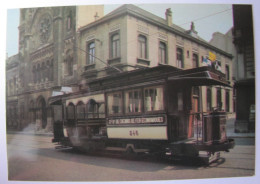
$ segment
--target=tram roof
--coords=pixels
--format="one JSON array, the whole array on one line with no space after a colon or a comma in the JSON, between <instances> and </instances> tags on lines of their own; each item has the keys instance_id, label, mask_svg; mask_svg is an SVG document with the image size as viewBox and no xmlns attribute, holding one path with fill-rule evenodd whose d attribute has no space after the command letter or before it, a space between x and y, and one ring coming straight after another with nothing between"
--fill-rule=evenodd
<instances>
[{"instance_id":1,"label":"tram roof","mask_svg":"<svg viewBox=\"0 0 260 184\"><path fill-rule=\"evenodd\" d=\"M160 65L155 67L149 68L143 68L119 73L115 73L111 75L101 78L95 79L86 83L87 91L83 89L77 92L54 96L49 99L49 104L58 105L62 103L62 98L67 97L75 96L79 95L83 93L91 93L96 91L114 89L125 89L129 87L139 87L144 85L148 86L152 84L162 84L168 82L171 84L176 84L186 86L208 86L217 85L230 87L229 83L226 79L225 74L210 67L201 67L189 69L183 69L177 68L173 66L167 65Z\"/></svg>"},{"instance_id":2,"label":"tram roof","mask_svg":"<svg viewBox=\"0 0 260 184\"><path fill-rule=\"evenodd\" d=\"M230 87L229 83L226 79L225 74L219 71L218 71L211 67L201 67L189 69L183 69L177 68L173 66L167 65L160 65L155 67L149 68L144 68L120 73L116 73L106 77L102 78L96 79L85 84L91 88L95 88L99 86L107 87L108 88L112 88L116 86L128 85L145 82L153 82L156 80L164 79L165 81L176 82L176 83L180 82L185 85L200 86L204 86L217 85L226 86Z\"/></svg>"}]
</instances>

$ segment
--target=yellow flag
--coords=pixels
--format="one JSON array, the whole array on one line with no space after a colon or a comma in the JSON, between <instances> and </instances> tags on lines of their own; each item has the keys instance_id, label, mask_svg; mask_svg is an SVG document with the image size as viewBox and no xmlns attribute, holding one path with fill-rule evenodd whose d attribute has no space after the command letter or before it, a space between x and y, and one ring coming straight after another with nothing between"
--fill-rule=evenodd
<instances>
[{"instance_id":1,"label":"yellow flag","mask_svg":"<svg viewBox=\"0 0 260 184\"><path fill-rule=\"evenodd\" d=\"M216 60L216 55L214 53L210 52L209 53L209 58L208 59L212 61L212 62Z\"/></svg>"}]
</instances>

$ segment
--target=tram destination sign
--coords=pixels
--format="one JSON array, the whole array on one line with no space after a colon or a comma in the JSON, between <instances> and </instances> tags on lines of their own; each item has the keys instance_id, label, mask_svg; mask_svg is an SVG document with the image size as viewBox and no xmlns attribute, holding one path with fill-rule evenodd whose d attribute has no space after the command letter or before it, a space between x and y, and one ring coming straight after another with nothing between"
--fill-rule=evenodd
<instances>
[{"instance_id":1,"label":"tram destination sign","mask_svg":"<svg viewBox=\"0 0 260 184\"><path fill-rule=\"evenodd\" d=\"M157 116L155 117L142 117L126 118L109 119L108 120L108 125L115 125L132 124L149 124L164 123L164 117L162 116Z\"/></svg>"}]
</instances>

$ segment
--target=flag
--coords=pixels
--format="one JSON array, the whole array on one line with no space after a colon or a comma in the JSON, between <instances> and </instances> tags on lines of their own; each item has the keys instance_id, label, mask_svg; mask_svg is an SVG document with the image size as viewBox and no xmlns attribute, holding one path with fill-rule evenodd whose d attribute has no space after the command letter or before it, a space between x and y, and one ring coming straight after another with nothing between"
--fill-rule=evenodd
<instances>
[{"instance_id":1,"label":"flag","mask_svg":"<svg viewBox=\"0 0 260 184\"><path fill-rule=\"evenodd\" d=\"M211 66L211 62L207 57L203 57L202 64L204 66Z\"/></svg>"},{"instance_id":2,"label":"flag","mask_svg":"<svg viewBox=\"0 0 260 184\"><path fill-rule=\"evenodd\" d=\"M221 71L221 66L216 60L215 65L215 69L219 71Z\"/></svg>"},{"instance_id":3,"label":"flag","mask_svg":"<svg viewBox=\"0 0 260 184\"><path fill-rule=\"evenodd\" d=\"M216 60L216 55L214 53L210 52L209 53L209 58L208 59L212 61L212 62Z\"/></svg>"}]
</instances>

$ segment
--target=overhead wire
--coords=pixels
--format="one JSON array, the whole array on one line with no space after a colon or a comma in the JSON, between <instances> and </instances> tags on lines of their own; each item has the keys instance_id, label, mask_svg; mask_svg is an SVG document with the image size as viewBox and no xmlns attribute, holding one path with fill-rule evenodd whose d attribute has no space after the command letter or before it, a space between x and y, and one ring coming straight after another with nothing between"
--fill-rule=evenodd
<instances>
[{"instance_id":1,"label":"overhead wire","mask_svg":"<svg viewBox=\"0 0 260 184\"><path fill-rule=\"evenodd\" d=\"M231 8L218 12L214 13L206 16L195 19L185 23L181 24L178 25L180 26L185 25L191 22L195 22L199 20L200 20L213 16L226 12L232 10L232 8Z\"/></svg>"}]
</instances>

